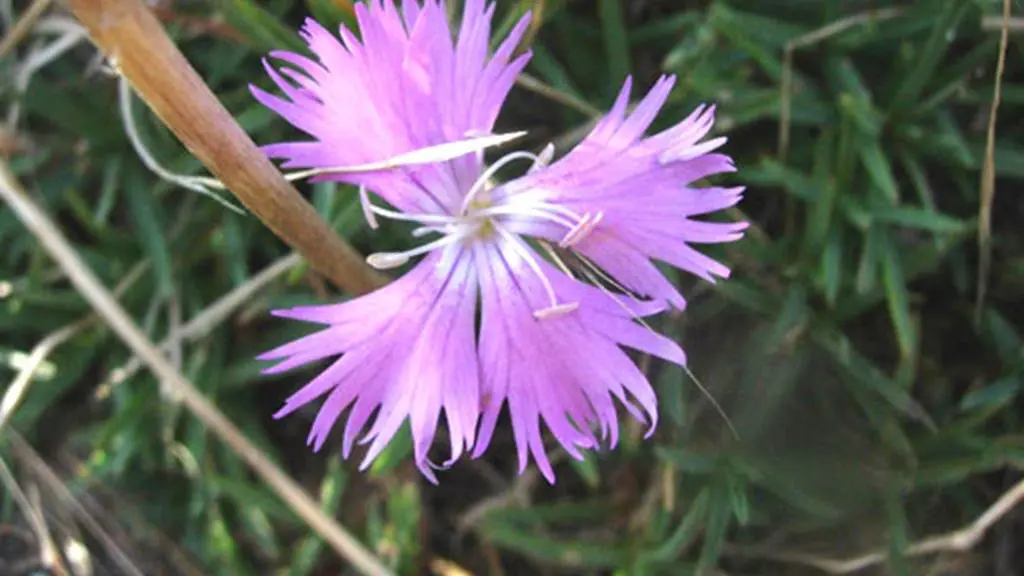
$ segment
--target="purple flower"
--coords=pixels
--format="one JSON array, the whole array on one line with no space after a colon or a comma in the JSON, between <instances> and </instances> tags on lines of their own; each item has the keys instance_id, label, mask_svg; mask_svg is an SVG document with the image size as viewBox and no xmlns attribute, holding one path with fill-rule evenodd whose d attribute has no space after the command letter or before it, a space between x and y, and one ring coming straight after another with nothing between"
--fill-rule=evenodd
<instances>
[{"instance_id":1,"label":"purple flower","mask_svg":"<svg viewBox=\"0 0 1024 576\"><path fill-rule=\"evenodd\" d=\"M618 442L618 403L654 431L658 401L648 381L623 349L628 347L682 365L686 358L678 345L637 321L685 301L651 261L660 260L711 281L729 271L689 245L738 240L746 224L701 222L691 219L738 203L742 189L690 187L708 175L735 170L728 156L712 153L725 139L703 140L713 124L713 108L700 108L677 126L648 138L643 136L670 92L672 79L663 77L631 113L626 112L631 87L628 80L613 108L581 144L553 164L551 148L541 153L513 152L485 168L482 149L510 140L491 131L502 102L530 55L511 56L529 21L524 17L491 57L487 57L492 7L479 0L467 0L459 33L453 40L442 3L405 1L400 11L388 0L356 4L361 40L342 29L340 41L311 20L301 31L318 61L282 51L271 56L291 67L266 68L287 99L252 89L259 100L314 139L267 146L268 155L286 159L284 167L313 169L305 175L360 185L364 211L372 227L379 216L418 223L413 237L435 237L406 252L372 254L367 261L381 269L393 268L423 256L406 274L374 293L338 304L275 311L280 316L324 325L324 329L260 356L280 363L266 371L272 374L332 357L332 364L288 399L276 418L324 397L308 439L317 451L347 409L341 449L346 458L356 442L370 444L361 466L367 467L408 420L418 468L436 483L429 452L443 411L450 445L446 467L467 452L479 457L489 445L502 406L507 404L522 472L531 455L549 482L555 477L542 440L541 421L568 454L582 459L581 450ZM526 174L501 185L492 182L497 170L516 160L530 161ZM367 189L394 208L372 205ZM576 272L565 266L560 254L571 254Z\"/></svg>"}]
</instances>

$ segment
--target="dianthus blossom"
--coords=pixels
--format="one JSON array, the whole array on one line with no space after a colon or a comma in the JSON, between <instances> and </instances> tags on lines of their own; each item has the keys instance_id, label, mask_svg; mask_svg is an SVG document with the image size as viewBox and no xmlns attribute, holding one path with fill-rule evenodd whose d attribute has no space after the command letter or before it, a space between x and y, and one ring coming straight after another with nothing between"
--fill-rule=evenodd
<instances>
[{"instance_id":1,"label":"dianthus blossom","mask_svg":"<svg viewBox=\"0 0 1024 576\"><path fill-rule=\"evenodd\" d=\"M443 2L372 0L355 6L360 37L342 27L337 37L310 19L300 32L316 59L289 52L272 52L266 69L284 97L253 88L254 97L313 139L269 145L264 150L289 169L305 169L317 179L358 185L364 213L373 228L380 217L416 223L412 236L422 243L408 251L371 254L368 263L385 270L419 260L403 275L378 291L337 304L275 310L275 315L322 325L323 329L260 356L280 362L266 371L272 374L331 358L329 366L286 400L278 419L316 401L321 403L308 440L318 451L345 411L342 452L347 458L356 442L368 445L361 467L371 464L406 421L410 426L416 465L429 480L437 482L429 453L443 413L450 447L445 467L464 454L481 455L490 443L502 406L508 407L521 473L531 455L545 478L555 480L543 439L542 424L569 455L582 459L582 451L618 442L618 405L655 430L658 400L648 380L626 353L628 347L684 366L685 354L675 342L649 329L640 319L686 302L653 262L661 261L711 281L730 272L692 246L738 240L746 224L697 221L693 218L736 205L743 188L693 187L706 176L735 170L729 157L714 152L726 139L706 139L714 121L714 109L702 106L672 128L648 137L644 135L669 95L674 79L663 76L630 112L631 81L627 80L612 108L578 146L554 162L551 147L540 153L511 152L487 167L483 151L517 136L492 133L500 107L531 54L513 55L530 19L527 14L490 55L490 26L495 6L467 0L456 35L449 26ZM524 175L496 184L496 171L515 161L524 161ZM558 254L574 260L574 272Z\"/></svg>"}]
</instances>

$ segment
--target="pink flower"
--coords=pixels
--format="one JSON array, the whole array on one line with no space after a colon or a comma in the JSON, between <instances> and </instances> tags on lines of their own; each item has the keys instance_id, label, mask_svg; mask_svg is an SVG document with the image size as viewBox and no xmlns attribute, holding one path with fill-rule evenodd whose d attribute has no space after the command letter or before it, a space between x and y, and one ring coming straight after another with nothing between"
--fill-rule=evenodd
<instances>
[{"instance_id":1,"label":"pink flower","mask_svg":"<svg viewBox=\"0 0 1024 576\"><path fill-rule=\"evenodd\" d=\"M468 0L454 43L442 3L405 1L400 12L389 0L356 7L362 42L343 29L340 41L310 20L302 32L319 62L286 52L271 55L293 68L267 69L287 100L253 89L257 98L315 140L267 146L268 154L286 159L285 167L311 169L316 178L356 183L371 227L379 216L419 223L413 235L437 237L406 252L372 254L367 261L384 270L423 256L407 273L377 292L338 304L277 311L276 315L324 325L324 329L260 356L281 362L267 372L279 372L333 357L331 365L287 400L278 418L325 396L308 439L317 451L347 409L341 452L347 458L355 442L370 444L361 466L368 466L407 420L411 426L416 464L427 478L436 482L429 454L443 412L450 444L446 467L467 452L479 457L489 445L502 405L508 405L522 472L531 455L549 482L555 478L543 441L541 421L568 454L582 459L582 450L617 444L619 404L654 431L658 401L647 379L626 354L624 346L684 365L685 356L677 344L636 321L685 301L650 261L658 259L712 281L729 271L689 245L740 239L745 223L704 223L691 218L737 204L742 189L692 188L691 184L709 175L734 169L728 157L712 153L725 139L702 141L713 123L713 110L702 108L674 128L644 139L643 135L667 97L673 80L663 77L630 115L625 112L631 86L628 80L613 109L579 146L549 166L551 153L513 152L485 168L482 149L511 139L491 132L499 108L530 54L510 59L529 19L525 16L489 59L487 54L492 7ZM531 162L525 175L501 185L491 182L496 170L517 159ZM584 264L572 274L550 248L555 243ZM368 190L395 209L371 205ZM644 299L602 287L606 284L622 286ZM533 246L545 247L546 259Z\"/></svg>"}]
</instances>

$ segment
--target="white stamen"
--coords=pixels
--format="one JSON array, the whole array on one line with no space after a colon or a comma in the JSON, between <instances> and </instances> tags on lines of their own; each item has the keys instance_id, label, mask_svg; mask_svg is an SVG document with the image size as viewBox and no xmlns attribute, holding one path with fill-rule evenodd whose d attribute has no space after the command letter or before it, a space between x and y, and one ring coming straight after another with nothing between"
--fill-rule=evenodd
<instances>
[{"instance_id":1,"label":"white stamen","mask_svg":"<svg viewBox=\"0 0 1024 576\"><path fill-rule=\"evenodd\" d=\"M521 131L505 134L489 134L469 138L465 140L449 142L416 150L396 156L392 160L393 164L404 165L426 164L451 160L474 152L481 151L487 148L501 145L526 135L527 131Z\"/></svg>"},{"instance_id":2,"label":"white stamen","mask_svg":"<svg viewBox=\"0 0 1024 576\"><path fill-rule=\"evenodd\" d=\"M548 143L537 156L532 166L528 169L528 173L533 173L549 165L554 157L555 151L555 147L553 143Z\"/></svg>"},{"instance_id":3,"label":"white stamen","mask_svg":"<svg viewBox=\"0 0 1024 576\"><path fill-rule=\"evenodd\" d=\"M409 256L402 253L372 253L366 259L367 263L372 267L378 270L386 270L395 268L401 266L409 261Z\"/></svg>"},{"instance_id":4,"label":"white stamen","mask_svg":"<svg viewBox=\"0 0 1024 576\"><path fill-rule=\"evenodd\" d=\"M465 233L455 232L431 242L403 252L382 252L370 254L366 259L367 263L371 266L379 270L385 270L394 268L402 265L408 262L412 257L427 253L460 240L465 237Z\"/></svg>"},{"instance_id":5,"label":"white stamen","mask_svg":"<svg viewBox=\"0 0 1024 576\"><path fill-rule=\"evenodd\" d=\"M573 246L577 241L577 237L581 235L581 230L587 226L592 215L588 212L573 226L569 230L559 243L559 247L566 248Z\"/></svg>"},{"instance_id":6,"label":"white stamen","mask_svg":"<svg viewBox=\"0 0 1024 576\"><path fill-rule=\"evenodd\" d=\"M286 179L293 181L325 174L349 174L371 172L448 161L490 147L501 145L525 135L525 130L508 134L486 135L422 148L399 154L385 160L367 163L327 168L320 168L285 174Z\"/></svg>"},{"instance_id":7,"label":"white stamen","mask_svg":"<svg viewBox=\"0 0 1024 576\"><path fill-rule=\"evenodd\" d=\"M486 135L489 133L482 130L475 129L471 129L464 132L462 135L468 138L473 138ZM482 162L484 158L484 149L480 149L475 152L475 156Z\"/></svg>"},{"instance_id":8,"label":"white stamen","mask_svg":"<svg viewBox=\"0 0 1024 576\"><path fill-rule=\"evenodd\" d=\"M379 228L379 224L374 214L372 205L365 186L359 186L359 194L360 202L364 217L371 229L375 230Z\"/></svg>"},{"instance_id":9,"label":"white stamen","mask_svg":"<svg viewBox=\"0 0 1024 576\"><path fill-rule=\"evenodd\" d=\"M508 164L518 159L530 159L536 162L538 157L530 152L520 151L507 154L485 170L478 178L467 193L464 199L460 210L460 214L465 215L477 194L484 189L487 183L496 172Z\"/></svg>"},{"instance_id":10,"label":"white stamen","mask_svg":"<svg viewBox=\"0 0 1024 576\"><path fill-rule=\"evenodd\" d=\"M421 223L426 224L452 224L455 220L453 217L440 214L421 214L397 212L376 206L370 206L374 214L386 217L395 220Z\"/></svg>"},{"instance_id":11,"label":"white stamen","mask_svg":"<svg viewBox=\"0 0 1024 576\"><path fill-rule=\"evenodd\" d=\"M445 231L444 227L434 226L423 226L415 229L411 231L411 236L415 238L420 238L428 234L433 233L444 233Z\"/></svg>"},{"instance_id":12,"label":"white stamen","mask_svg":"<svg viewBox=\"0 0 1024 576\"><path fill-rule=\"evenodd\" d=\"M569 303L554 305L548 308L540 309L533 312L534 317L539 320L549 319L566 315L578 309L580 304L576 302Z\"/></svg>"},{"instance_id":13,"label":"white stamen","mask_svg":"<svg viewBox=\"0 0 1024 576\"><path fill-rule=\"evenodd\" d=\"M575 222L581 218L580 214L565 206L547 202L544 197L549 194L538 189L534 189L527 191L518 193L506 199L502 206L514 208L526 207L533 208L539 208L549 212L563 215Z\"/></svg>"},{"instance_id":14,"label":"white stamen","mask_svg":"<svg viewBox=\"0 0 1024 576\"><path fill-rule=\"evenodd\" d=\"M535 312L535 317L538 312L541 313L541 317L549 317L556 314L561 310L569 306L574 306L578 307L578 303L559 303L553 287L541 268L539 264L530 251L523 247L520 240L514 235L510 233L498 224L494 224L494 227L508 242L513 251L523 259L527 265L534 273L540 281L550 301L551 305L547 308L542 309Z\"/></svg>"},{"instance_id":15,"label":"white stamen","mask_svg":"<svg viewBox=\"0 0 1024 576\"><path fill-rule=\"evenodd\" d=\"M518 206L510 204L504 204L502 205L494 206L478 211L475 215L486 217L503 215L508 216L534 217L547 221L556 223L571 229L577 225L575 221L580 218L574 214L568 219L557 214L553 214L547 211L548 206L532 206L524 205Z\"/></svg>"},{"instance_id":16,"label":"white stamen","mask_svg":"<svg viewBox=\"0 0 1024 576\"><path fill-rule=\"evenodd\" d=\"M605 272L588 258L582 254L576 253L576 258L583 263L586 268L589 268L592 274L586 270L583 270L584 274L592 284L597 286L608 295L612 296L611 292L605 288L599 280L606 282L616 289L626 295L635 302L641 302L641 300L635 296L631 290L627 288ZM643 319L635 318L639 320L643 323Z\"/></svg>"},{"instance_id":17,"label":"white stamen","mask_svg":"<svg viewBox=\"0 0 1024 576\"><path fill-rule=\"evenodd\" d=\"M541 320L562 316L579 309L579 302L560 302L557 295L538 258L524 243L522 239L505 228L501 217L536 219L546 223L563 227L568 231L559 244L564 248L572 247L591 234L603 217L603 212L578 214L568 207L546 202L546 191L534 189L535 194L517 194L499 199L500 204L477 207L472 204L481 191L487 189L491 177L501 168L518 159L529 159L533 161L531 170L547 165L553 156L554 148L550 144L538 155L521 151L509 153L484 170L466 193L459 212L453 215L434 213L404 213L373 205L366 189L361 186L359 191L361 208L368 223L375 230L378 226L377 216L421 224L411 232L413 237L418 238L434 233L442 236L415 248L401 252L382 252L370 254L366 259L368 264L378 270L387 270L406 265L412 258L473 237L483 230L481 226L488 224L502 237L533 273L539 281L549 302L548 306L533 311L534 317ZM555 255L556 262L572 276L563 262ZM409 161L408 156L398 160ZM545 250L552 251L545 243Z\"/></svg>"},{"instance_id":18,"label":"white stamen","mask_svg":"<svg viewBox=\"0 0 1024 576\"><path fill-rule=\"evenodd\" d=\"M566 263L547 241L538 240L538 242L541 247L549 257L565 275L575 280L575 276Z\"/></svg>"},{"instance_id":19,"label":"white stamen","mask_svg":"<svg viewBox=\"0 0 1024 576\"><path fill-rule=\"evenodd\" d=\"M586 213L576 226L571 229L559 243L559 247L566 248L573 247L590 235L603 218L603 212L598 212L592 219L590 213Z\"/></svg>"}]
</instances>

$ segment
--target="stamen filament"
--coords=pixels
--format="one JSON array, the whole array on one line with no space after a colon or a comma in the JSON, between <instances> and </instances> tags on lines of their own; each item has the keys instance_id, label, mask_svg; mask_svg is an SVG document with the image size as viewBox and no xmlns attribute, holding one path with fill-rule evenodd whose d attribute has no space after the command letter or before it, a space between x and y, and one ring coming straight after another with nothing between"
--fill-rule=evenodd
<instances>
[{"instance_id":1,"label":"stamen filament","mask_svg":"<svg viewBox=\"0 0 1024 576\"><path fill-rule=\"evenodd\" d=\"M428 253L436 249L446 246L462 239L465 234L453 233L421 246L402 252L382 252L370 254L366 259L368 264L378 270L385 270L394 268L403 265L409 261L412 257Z\"/></svg>"},{"instance_id":2,"label":"stamen filament","mask_svg":"<svg viewBox=\"0 0 1024 576\"><path fill-rule=\"evenodd\" d=\"M478 193L485 188L486 184L493 175L499 170L508 164L519 159L530 159L537 163L538 157L530 152L522 151L516 151L506 155L489 167L479 176L465 196L460 211L460 215L465 215L472 203Z\"/></svg>"},{"instance_id":3,"label":"stamen filament","mask_svg":"<svg viewBox=\"0 0 1024 576\"><path fill-rule=\"evenodd\" d=\"M572 246L575 242L576 237L580 235L580 231L589 223L591 215L588 212L570 229L559 243L559 247L566 248Z\"/></svg>"},{"instance_id":4,"label":"stamen filament","mask_svg":"<svg viewBox=\"0 0 1024 576\"><path fill-rule=\"evenodd\" d=\"M559 242L559 246L563 248L570 248L576 245L590 235L603 218L603 212L599 212L592 218L590 213L586 213L577 225L567 233L563 239Z\"/></svg>"},{"instance_id":5,"label":"stamen filament","mask_svg":"<svg viewBox=\"0 0 1024 576\"><path fill-rule=\"evenodd\" d=\"M375 215L380 215L395 220L416 222L425 224L454 225L458 220L450 216L437 214L410 214L393 211L373 205L364 186L360 186L359 192L361 205L364 216L372 229L376 230L380 226ZM442 230L443 226L427 226L428 228ZM413 235L418 236L414 231Z\"/></svg>"},{"instance_id":6,"label":"stamen filament","mask_svg":"<svg viewBox=\"0 0 1024 576\"><path fill-rule=\"evenodd\" d=\"M411 235L415 238L420 238L430 233L445 233L445 227L435 226L421 226L412 230Z\"/></svg>"},{"instance_id":7,"label":"stamen filament","mask_svg":"<svg viewBox=\"0 0 1024 576\"><path fill-rule=\"evenodd\" d=\"M418 238L437 232L441 237L404 252L381 252L370 254L366 259L369 265L379 270L392 269L408 263L412 258L472 237L480 231L482 226L489 225L525 263L539 281L550 304L533 311L534 318L542 320L569 314L579 308L579 302L560 302L554 287L542 268L539 260L521 239L503 226L501 217L533 218L566 228L567 232L559 244L563 248L571 247L590 235L603 217L603 212L578 214L568 207L546 202L542 190L530 200L519 194L506 198L498 205L474 206L474 202L481 191L486 189L491 179L498 170L516 160L529 159L533 161L531 170L547 165L553 156L554 148L550 144L538 155L523 151L509 153L482 172L464 196L459 212L454 215L433 213L415 214L404 213L373 205L365 186L359 188L360 202L365 217L371 228L376 229L378 225L377 216L422 224L412 231L412 236ZM564 263L555 255L556 262L572 277ZM552 248L545 243L544 248L553 254Z\"/></svg>"},{"instance_id":8,"label":"stamen filament","mask_svg":"<svg viewBox=\"0 0 1024 576\"><path fill-rule=\"evenodd\" d=\"M543 208L525 207L519 207L507 205L499 205L483 209L475 213L475 215L486 217L503 215L508 216L523 216L528 217L532 216L546 221L553 222L571 229L578 225L574 221L556 214L546 212Z\"/></svg>"},{"instance_id":9,"label":"stamen filament","mask_svg":"<svg viewBox=\"0 0 1024 576\"><path fill-rule=\"evenodd\" d=\"M575 280L575 276L566 263L548 242L541 240L537 241L541 247L549 257L565 275Z\"/></svg>"},{"instance_id":10,"label":"stamen filament","mask_svg":"<svg viewBox=\"0 0 1024 576\"><path fill-rule=\"evenodd\" d=\"M376 206L371 206L371 209L374 214L386 217L394 220L414 222L428 224L432 223L437 224L453 224L458 220L450 216L439 214L414 214L397 212Z\"/></svg>"},{"instance_id":11,"label":"stamen filament","mask_svg":"<svg viewBox=\"0 0 1024 576\"><path fill-rule=\"evenodd\" d=\"M568 313L578 308L578 303L559 303L553 287L536 260L530 252L521 245L521 241L498 224L494 224L494 228L507 240L512 250L524 260L527 265L540 281L551 303L549 307L534 311L535 318L543 319Z\"/></svg>"},{"instance_id":12,"label":"stamen filament","mask_svg":"<svg viewBox=\"0 0 1024 576\"><path fill-rule=\"evenodd\" d=\"M636 303L643 301L635 295L633 291L625 286L609 275L587 257L579 253L575 253L575 257L587 268L589 268L596 277L587 276L589 280L596 285L600 285L598 279L607 283L617 290L621 292ZM607 288L600 286L603 290L607 291Z\"/></svg>"},{"instance_id":13,"label":"stamen filament","mask_svg":"<svg viewBox=\"0 0 1024 576\"><path fill-rule=\"evenodd\" d=\"M501 205L502 207L516 209L522 208L535 209L539 209L556 214L563 215L574 222L579 220L582 216L570 208L560 205L549 203L542 200L523 200L525 194L517 194Z\"/></svg>"},{"instance_id":14,"label":"stamen filament","mask_svg":"<svg viewBox=\"0 0 1024 576\"><path fill-rule=\"evenodd\" d=\"M537 310L533 312L534 317L540 320L542 320L565 315L571 313L579 308L579 302L571 302L569 303L559 304L546 308Z\"/></svg>"}]
</instances>

